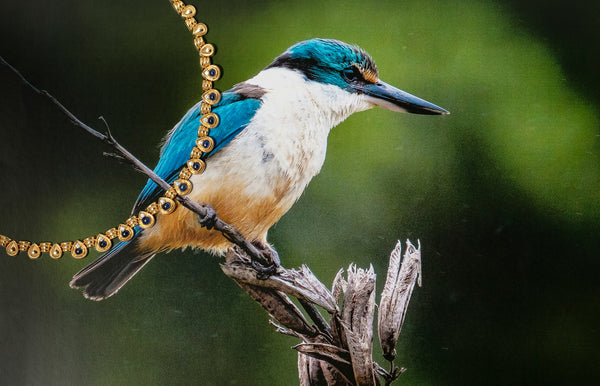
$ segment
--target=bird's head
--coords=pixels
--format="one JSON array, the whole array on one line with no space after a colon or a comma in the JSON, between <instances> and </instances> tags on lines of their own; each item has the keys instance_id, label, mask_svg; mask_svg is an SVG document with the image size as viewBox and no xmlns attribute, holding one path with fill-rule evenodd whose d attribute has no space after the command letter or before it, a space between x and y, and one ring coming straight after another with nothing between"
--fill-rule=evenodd
<instances>
[{"instance_id":1,"label":"bird's head","mask_svg":"<svg viewBox=\"0 0 600 386\"><path fill-rule=\"evenodd\" d=\"M340 41L328 39L312 39L295 44L273 61L267 68L287 68L302 73L307 79L327 85L332 85L353 94L361 95L367 103L373 106L377 105L393 111L432 115L449 114L447 110L403 91L380 80L377 68L372 58L364 50Z\"/></svg>"}]
</instances>

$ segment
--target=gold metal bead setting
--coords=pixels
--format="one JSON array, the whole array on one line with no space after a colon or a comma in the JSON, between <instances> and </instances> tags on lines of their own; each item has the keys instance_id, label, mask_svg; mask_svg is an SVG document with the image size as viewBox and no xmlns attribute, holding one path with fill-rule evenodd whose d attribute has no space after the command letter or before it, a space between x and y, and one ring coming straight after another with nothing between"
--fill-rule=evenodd
<instances>
[{"instance_id":1,"label":"gold metal bead setting","mask_svg":"<svg viewBox=\"0 0 600 386\"><path fill-rule=\"evenodd\" d=\"M184 7L183 8L180 13L182 17L186 18L193 18L196 14L196 8L192 5L188 5Z\"/></svg>"},{"instance_id":2,"label":"gold metal bead setting","mask_svg":"<svg viewBox=\"0 0 600 386\"><path fill-rule=\"evenodd\" d=\"M208 43L203 45L202 45L199 50L200 54L201 55L206 57L213 56L215 52L215 48L213 44Z\"/></svg>"},{"instance_id":3,"label":"gold metal bead setting","mask_svg":"<svg viewBox=\"0 0 600 386\"><path fill-rule=\"evenodd\" d=\"M6 248L6 253L10 256L15 256L18 254L19 250L18 244L17 242L13 240L14 241L9 242Z\"/></svg>"},{"instance_id":4,"label":"gold metal bead setting","mask_svg":"<svg viewBox=\"0 0 600 386\"><path fill-rule=\"evenodd\" d=\"M197 22L191 29L192 34L197 37L204 36L208 31L206 24Z\"/></svg>"},{"instance_id":5,"label":"gold metal bead setting","mask_svg":"<svg viewBox=\"0 0 600 386\"><path fill-rule=\"evenodd\" d=\"M155 223L155 219L153 215L145 211L140 211L139 216L139 224L141 228L146 229L151 228Z\"/></svg>"},{"instance_id":6,"label":"gold metal bead setting","mask_svg":"<svg viewBox=\"0 0 600 386\"><path fill-rule=\"evenodd\" d=\"M205 68L202 73L203 77L207 80L212 82L212 81L218 80L221 74L221 71L219 67L215 65L210 65Z\"/></svg>"},{"instance_id":7,"label":"gold metal bead setting","mask_svg":"<svg viewBox=\"0 0 600 386\"><path fill-rule=\"evenodd\" d=\"M161 197L158 202L160 213L166 215L173 213L176 208L176 202L173 200L169 198L165 197Z\"/></svg>"},{"instance_id":8,"label":"gold metal bead setting","mask_svg":"<svg viewBox=\"0 0 600 386\"><path fill-rule=\"evenodd\" d=\"M79 259L83 258L87 255L88 249L83 242L82 242L78 240L73 243L73 244L71 248L71 253L74 258Z\"/></svg>"},{"instance_id":9,"label":"gold metal bead setting","mask_svg":"<svg viewBox=\"0 0 600 386\"><path fill-rule=\"evenodd\" d=\"M212 138L207 136L208 137L202 137L196 140L196 144L199 149L204 152L207 153L211 152L214 148L215 143L213 139Z\"/></svg>"},{"instance_id":10,"label":"gold metal bead setting","mask_svg":"<svg viewBox=\"0 0 600 386\"><path fill-rule=\"evenodd\" d=\"M190 159L187 163L187 167L189 171L193 174L198 174L203 173L206 168L206 165L204 161L200 159Z\"/></svg>"},{"instance_id":11,"label":"gold metal bead setting","mask_svg":"<svg viewBox=\"0 0 600 386\"><path fill-rule=\"evenodd\" d=\"M27 252L30 259L36 259L41 256L41 251L38 245L34 243L29 247L29 248Z\"/></svg>"},{"instance_id":12,"label":"gold metal bead setting","mask_svg":"<svg viewBox=\"0 0 600 386\"><path fill-rule=\"evenodd\" d=\"M134 230L129 226L125 224L121 224L118 228L118 236L119 240L124 242L132 239L134 235Z\"/></svg>"},{"instance_id":13,"label":"gold metal bead setting","mask_svg":"<svg viewBox=\"0 0 600 386\"><path fill-rule=\"evenodd\" d=\"M200 121L202 125L209 129L211 129L219 125L219 116L214 113L204 114L200 119Z\"/></svg>"},{"instance_id":14,"label":"gold metal bead setting","mask_svg":"<svg viewBox=\"0 0 600 386\"><path fill-rule=\"evenodd\" d=\"M220 93L216 90L214 89L210 89L203 94L202 97L203 102L211 106L215 105L220 101L221 97Z\"/></svg>"},{"instance_id":15,"label":"gold metal bead setting","mask_svg":"<svg viewBox=\"0 0 600 386\"><path fill-rule=\"evenodd\" d=\"M95 245L96 250L101 253L102 253L108 250L112 247L112 242L110 238L103 234L99 234L96 238Z\"/></svg>"},{"instance_id":16,"label":"gold metal bead setting","mask_svg":"<svg viewBox=\"0 0 600 386\"><path fill-rule=\"evenodd\" d=\"M62 255L63 252L61 246L57 243L55 243L50 250L50 252L49 253L51 258L55 259L59 259Z\"/></svg>"}]
</instances>

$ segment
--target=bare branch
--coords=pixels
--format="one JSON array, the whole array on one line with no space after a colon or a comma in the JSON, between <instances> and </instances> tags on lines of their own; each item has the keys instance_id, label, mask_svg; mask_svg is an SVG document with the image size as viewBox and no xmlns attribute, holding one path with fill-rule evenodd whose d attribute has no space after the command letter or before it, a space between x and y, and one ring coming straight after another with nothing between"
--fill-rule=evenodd
<instances>
[{"instance_id":1,"label":"bare branch","mask_svg":"<svg viewBox=\"0 0 600 386\"><path fill-rule=\"evenodd\" d=\"M298 270L279 267L274 275L264 278L257 277L256 272L252 265L242 256L233 251L229 251L227 264L220 266L225 274L235 279L236 281L265 288L268 288L286 293L292 296L320 306L331 313L336 312L337 306L332 294L314 275L307 266L303 266Z\"/></svg>"},{"instance_id":2,"label":"bare branch","mask_svg":"<svg viewBox=\"0 0 600 386\"><path fill-rule=\"evenodd\" d=\"M102 140L106 140L106 136L95 130L81 121L73 114L53 96L45 90L38 88L30 82L15 68L7 62L4 58L0 56L0 62L7 67L17 75L22 82L38 94L46 97L64 113L71 120L73 124L82 128L89 133Z\"/></svg>"},{"instance_id":3,"label":"bare branch","mask_svg":"<svg viewBox=\"0 0 600 386\"><path fill-rule=\"evenodd\" d=\"M95 137L101 140L115 149L117 153L112 157L128 162L137 170L144 174L166 192L171 186L159 176L155 172L140 161L125 148L114 138L106 121L102 116L98 118L104 122L106 130L105 134L100 133L80 120L53 96L45 90L40 89L34 85L28 80L15 68L8 63L5 59L0 56L1 63L6 66L17 75L22 82L38 94L46 97L66 115L74 125L83 129ZM210 222L214 229L221 232L228 240L237 245L249 256L256 261L258 261L265 265L273 264L271 256L268 251L261 251L255 246L241 235L237 229L211 214L212 210L209 206L204 206L197 203L185 196L178 195L175 199L185 207L195 213L202 219L210 219Z\"/></svg>"}]
</instances>

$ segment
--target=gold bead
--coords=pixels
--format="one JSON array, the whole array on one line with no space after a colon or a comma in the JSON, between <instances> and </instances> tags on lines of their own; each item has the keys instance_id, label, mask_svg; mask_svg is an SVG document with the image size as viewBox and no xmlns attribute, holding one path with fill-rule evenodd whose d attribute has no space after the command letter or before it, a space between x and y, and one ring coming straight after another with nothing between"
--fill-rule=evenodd
<instances>
[{"instance_id":1,"label":"gold bead","mask_svg":"<svg viewBox=\"0 0 600 386\"><path fill-rule=\"evenodd\" d=\"M211 60L210 57L202 56L200 58L200 64L201 68L205 68L205 67L210 65L211 64Z\"/></svg>"},{"instance_id":2,"label":"gold bead","mask_svg":"<svg viewBox=\"0 0 600 386\"><path fill-rule=\"evenodd\" d=\"M111 238L108 237L102 234L99 234L96 238L96 240L95 247L98 252L104 252L110 249L112 245L112 243Z\"/></svg>"},{"instance_id":3,"label":"gold bead","mask_svg":"<svg viewBox=\"0 0 600 386\"><path fill-rule=\"evenodd\" d=\"M214 148L215 143L213 139L213 138L206 136L207 137L202 137L196 140L196 144L197 146L202 152L207 153L211 152Z\"/></svg>"},{"instance_id":4,"label":"gold bead","mask_svg":"<svg viewBox=\"0 0 600 386\"><path fill-rule=\"evenodd\" d=\"M0 246L2 247L6 247L12 240L6 236L2 235L0 235Z\"/></svg>"},{"instance_id":5,"label":"gold bead","mask_svg":"<svg viewBox=\"0 0 600 386\"><path fill-rule=\"evenodd\" d=\"M16 256L19 252L19 247L17 242L13 240L14 241L9 242L7 246L6 247L6 253L10 256Z\"/></svg>"},{"instance_id":6,"label":"gold bead","mask_svg":"<svg viewBox=\"0 0 600 386\"><path fill-rule=\"evenodd\" d=\"M149 214L156 215L158 212L159 214L159 207L157 203L155 201L146 208L146 212L151 213Z\"/></svg>"},{"instance_id":7,"label":"gold bead","mask_svg":"<svg viewBox=\"0 0 600 386\"><path fill-rule=\"evenodd\" d=\"M178 0L174 1L172 1L172 5L177 13L181 14L181 12L185 5L182 1Z\"/></svg>"},{"instance_id":8,"label":"gold bead","mask_svg":"<svg viewBox=\"0 0 600 386\"><path fill-rule=\"evenodd\" d=\"M62 252L70 252L72 247L73 242L61 242L60 245Z\"/></svg>"},{"instance_id":9,"label":"gold bead","mask_svg":"<svg viewBox=\"0 0 600 386\"><path fill-rule=\"evenodd\" d=\"M207 91L202 95L202 100L206 103L210 105L214 105L218 103L220 101L221 97L220 92L214 89L212 89Z\"/></svg>"},{"instance_id":10,"label":"gold bead","mask_svg":"<svg viewBox=\"0 0 600 386\"><path fill-rule=\"evenodd\" d=\"M180 13L183 18L191 18L195 16L196 14L196 8L192 5L187 5L182 9Z\"/></svg>"},{"instance_id":11,"label":"gold bead","mask_svg":"<svg viewBox=\"0 0 600 386\"><path fill-rule=\"evenodd\" d=\"M221 70L218 66L213 64L204 68L202 72L202 76L207 80L211 81L215 81L218 80L221 74Z\"/></svg>"},{"instance_id":12,"label":"gold bead","mask_svg":"<svg viewBox=\"0 0 600 386\"><path fill-rule=\"evenodd\" d=\"M27 241L18 241L19 251L26 251L28 250L30 245L31 245L31 242Z\"/></svg>"},{"instance_id":13,"label":"gold bead","mask_svg":"<svg viewBox=\"0 0 600 386\"><path fill-rule=\"evenodd\" d=\"M213 88L213 82L205 79L203 79L202 82L202 90L205 91L206 91Z\"/></svg>"},{"instance_id":14,"label":"gold bead","mask_svg":"<svg viewBox=\"0 0 600 386\"><path fill-rule=\"evenodd\" d=\"M137 216L132 216L125 221L125 222L129 227L133 228L137 225L139 224Z\"/></svg>"},{"instance_id":15,"label":"gold bead","mask_svg":"<svg viewBox=\"0 0 600 386\"><path fill-rule=\"evenodd\" d=\"M187 28L191 31L193 31L194 27L197 25L197 21L192 17L184 19L184 22Z\"/></svg>"},{"instance_id":16,"label":"gold bead","mask_svg":"<svg viewBox=\"0 0 600 386\"><path fill-rule=\"evenodd\" d=\"M200 125L199 127L197 136L200 137L208 136L209 134L209 129L207 127Z\"/></svg>"},{"instance_id":17,"label":"gold bead","mask_svg":"<svg viewBox=\"0 0 600 386\"><path fill-rule=\"evenodd\" d=\"M43 253L48 253L50 250L53 244L50 242L41 242L43 243L39 243L40 251Z\"/></svg>"},{"instance_id":18,"label":"gold bead","mask_svg":"<svg viewBox=\"0 0 600 386\"><path fill-rule=\"evenodd\" d=\"M84 243L78 240L77 239L72 246L71 251L73 258L80 259L86 256L88 252L88 249Z\"/></svg>"},{"instance_id":19,"label":"gold bead","mask_svg":"<svg viewBox=\"0 0 600 386\"><path fill-rule=\"evenodd\" d=\"M198 37L200 36L204 36L208 31L206 24L198 22L199 23L196 23L191 30L191 31L193 35Z\"/></svg>"},{"instance_id":20,"label":"gold bead","mask_svg":"<svg viewBox=\"0 0 600 386\"><path fill-rule=\"evenodd\" d=\"M184 179L188 179L191 177L192 173L191 171L186 168L184 168L180 171L179 176L179 178Z\"/></svg>"},{"instance_id":21,"label":"gold bead","mask_svg":"<svg viewBox=\"0 0 600 386\"><path fill-rule=\"evenodd\" d=\"M51 258L56 259L60 258L62 256L63 252L62 248L61 247L58 243L55 243L52 247L49 252Z\"/></svg>"},{"instance_id":22,"label":"gold bead","mask_svg":"<svg viewBox=\"0 0 600 386\"><path fill-rule=\"evenodd\" d=\"M202 115L209 114L211 111L211 105L204 102L202 102L201 105L201 113Z\"/></svg>"},{"instance_id":23,"label":"gold bead","mask_svg":"<svg viewBox=\"0 0 600 386\"><path fill-rule=\"evenodd\" d=\"M190 153L190 158L194 159L198 159L202 157L203 153L202 150L195 146L192 150L191 155Z\"/></svg>"},{"instance_id":24,"label":"gold bead","mask_svg":"<svg viewBox=\"0 0 600 386\"><path fill-rule=\"evenodd\" d=\"M140 211L139 214L139 226L144 229L147 229L155 225L155 219L153 215L149 213L144 211Z\"/></svg>"},{"instance_id":25,"label":"gold bead","mask_svg":"<svg viewBox=\"0 0 600 386\"><path fill-rule=\"evenodd\" d=\"M134 235L134 231L133 231L132 227L129 226L124 224L120 224L118 228L118 236L119 240L124 241L128 241L132 239Z\"/></svg>"},{"instance_id":26,"label":"gold bead","mask_svg":"<svg viewBox=\"0 0 600 386\"><path fill-rule=\"evenodd\" d=\"M197 174L203 173L206 168L206 165L204 161L200 159L190 159L187 163L187 167L190 172L190 173Z\"/></svg>"},{"instance_id":27,"label":"gold bead","mask_svg":"<svg viewBox=\"0 0 600 386\"><path fill-rule=\"evenodd\" d=\"M92 236L85 238L83 241L84 245L88 248L91 248L95 246L96 241L94 236Z\"/></svg>"},{"instance_id":28,"label":"gold bead","mask_svg":"<svg viewBox=\"0 0 600 386\"><path fill-rule=\"evenodd\" d=\"M164 197L160 197L158 203L160 209L160 213L166 215L171 214L176 208L176 202L170 198Z\"/></svg>"},{"instance_id":29,"label":"gold bead","mask_svg":"<svg viewBox=\"0 0 600 386\"><path fill-rule=\"evenodd\" d=\"M174 181L173 186L176 191L179 195L185 195L189 194L192 190L192 184L190 181L182 179L178 179Z\"/></svg>"},{"instance_id":30,"label":"gold bead","mask_svg":"<svg viewBox=\"0 0 600 386\"><path fill-rule=\"evenodd\" d=\"M215 52L215 48L213 44L208 43L203 45L202 45L200 49L199 48L200 55L207 57L213 56Z\"/></svg>"},{"instance_id":31,"label":"gold bead","mask_svg":"<svg viewBox=\"0 0 600 386\"><path fill-rule=\"evenodd\" d=\"M166 198L173 199L177 196L177 191L171 186L165 193L164 195Z\"/></svg>"},{"instance_id":32,"label":"gold bead","mask_svg":"<svg viewBox=\"0 0 600 386\"><path fill-rule=\"evenodd\" d=\"M27 252L30 259L37 259L41 255L41 251L38 245L34 243L29 247Z\"/></svg>"},{"instance_id":33,"label":"gold bead","mask_svg":"<svg viewBox=\"0 0 600 386\"><path fill-rule=\"evenodd\" d=\"M118 237L118 232L117 228L111 228L105 232L106 237L110 239L114 239L114 238Z\"/></svg>"}]
</instances>

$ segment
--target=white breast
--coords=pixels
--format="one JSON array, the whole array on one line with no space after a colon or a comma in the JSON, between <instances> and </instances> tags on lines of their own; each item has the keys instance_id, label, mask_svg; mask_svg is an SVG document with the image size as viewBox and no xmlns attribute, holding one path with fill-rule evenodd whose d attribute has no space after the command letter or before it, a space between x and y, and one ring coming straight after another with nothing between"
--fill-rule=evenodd
<instances>
[{"instance_id":1,"label":"white breast","mask_svg":"<svg viewBox=\"0 0 600 386\"><path fill-rule=\"evenodd\" d=\"M313 177L318 174L325 160L328 135L331 129L355 112L367 109L372 106L359 95L350 93L332 85L326 85L308 80L298 72L283 68L270 68L245 82L256 85L264 89L263 104L246 129L211 160L219 164L219 170L223 167L235 167L240 169L255 182L260 182L261 187L267 187L275 180L285 178L289 180L293 188L290 192L294 201L299 198L303 190Z\"/></svg>"}]
</instances>

